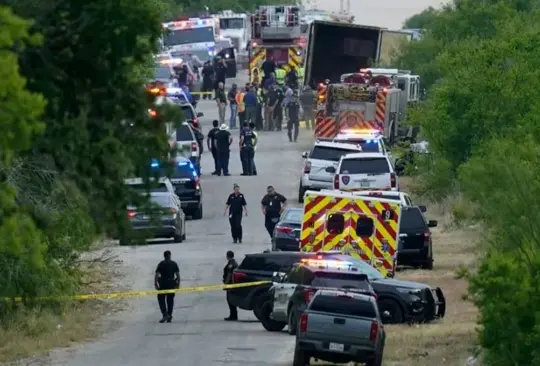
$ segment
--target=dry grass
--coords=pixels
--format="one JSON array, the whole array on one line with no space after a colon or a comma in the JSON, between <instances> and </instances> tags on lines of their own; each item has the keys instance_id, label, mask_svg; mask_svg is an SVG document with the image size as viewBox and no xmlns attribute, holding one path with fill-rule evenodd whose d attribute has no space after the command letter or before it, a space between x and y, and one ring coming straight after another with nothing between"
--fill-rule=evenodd
<instances>
[{"instance_id":1,"label":"dry grass","mask_svg":"<svg viewBox=\"0 0 540 366\"><path fill-rule=\"evenodd\" d=\"M66 347L76 343L84 341L94 337L104 330L96 321L103 315L116 311L122 306L117 302L95 300L86 302L75 302L67 303L64 307L54 310L49 308L39 309L27 309L20 307L13 316L2 321L3 325L0 329L0 364L4 365L21 359L37 357L45 354L53 348ZM115 274L109 263L102 263L84 264L81 268L87 272L85 279L90 283L82 291L86 293L99 292L109 292L117 290L109 280Z\"/></svg>"},{"instance_id":2,"label":"dry grass","mask_svg":"<svg viewBox=\"0 0 540 366\"><path fill-rule=\"evenodd\" d=\"M471 303L462 299L467 292L467 281L456 278L456 269L461 266L470 267L474 266L478 229L472 228L460 229L455 227L449 212L453 202L450 200L439 205L428 206L427 216L431 219L439 220L439 227L432 230L435 263L433 271L413 270L407 270L399 272L396 277L400 279L422 282L435 286L441 287L447 300L447 312L445 318L431 324L409 326L404 325L386 326L387 338L384 356L384 366L463 366L475 347L475 332L477 311ZM320 362L317 365L328 365L328 363Z\"/></svg>"}]
</instances>

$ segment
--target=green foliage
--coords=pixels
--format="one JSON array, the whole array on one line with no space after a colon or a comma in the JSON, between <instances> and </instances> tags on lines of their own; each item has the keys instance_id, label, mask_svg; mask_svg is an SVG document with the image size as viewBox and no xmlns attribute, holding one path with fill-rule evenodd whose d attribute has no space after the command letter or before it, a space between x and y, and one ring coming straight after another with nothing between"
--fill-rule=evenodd
<instances>
[{"instance_id":1,"label":"green foliage","mask_svg":"<svg viewBox=\"0 0 540 366\"><path fill-rule=\"evenodd\" d=\"M405 29L424 29L428 28L433 21L437 19L438 11L431 6L421 12L410 17L405 20L403 27Z\"/></svg>"},{"instance_id":2,"label":"green foliage","mask_svg":"<svg viewBox=\"0 0 540 366\"><path fill-rule=\"evenodd\" d=\"M412 125L419 125L428 142L433 157L419 161L420 190L426 195L439 199L460 189L464 199L450 208L456 219L463 223L472 217L481 220L486 228L481 247L484 251L476 271L467 275L470 282L470 297L480 309L479 343L484 350L484 364L488 366L518 365L532 366L540 363L540 314L538 310L540 279L540 147L540 99L540 47L539 2L530 0L502 1L482 1L461 0L434 14L435 19L429 22L427 36L421 41L411 43L399 59L400 67L413 70L421 75L429 90L427 100L410 115Z\"/></svg>"}]
</instances>

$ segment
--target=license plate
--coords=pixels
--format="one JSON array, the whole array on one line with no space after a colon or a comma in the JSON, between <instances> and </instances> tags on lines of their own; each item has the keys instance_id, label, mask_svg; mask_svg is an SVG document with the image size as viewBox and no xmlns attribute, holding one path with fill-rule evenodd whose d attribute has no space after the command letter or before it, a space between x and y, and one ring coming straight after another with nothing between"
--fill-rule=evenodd
<instances>
[{"instance_id":1,"label":"license plate","mask_svg":"<svg viewBox=\"0 0 540 366\"><path fill-rule=\"evenodd\" d=\"M360 184L361 187L370 187L370 182L368 181L361 181Z\"/></svg>"},{"instance_id":2,"label":"license plate","mask_svg":"<svg viewBox=\"0 0 540 366\"><path fill-rule=\"evenodd\" d=\"M344 345L342 344L333 343L329 343L329 350L333 351L337 351L342 352L344 351Z\"/></svg>"}]
</instances>

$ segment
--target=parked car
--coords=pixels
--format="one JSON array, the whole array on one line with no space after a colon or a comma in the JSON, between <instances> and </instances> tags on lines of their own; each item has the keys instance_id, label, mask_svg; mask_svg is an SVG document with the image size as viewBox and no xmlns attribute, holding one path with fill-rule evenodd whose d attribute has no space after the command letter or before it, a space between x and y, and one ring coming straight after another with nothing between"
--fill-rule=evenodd
<instances>
[{"instance_id":1,"label":"parked car","mask_svg":"<svg viewBox=\"0 0 540 366\"><path fill-rule=\"evenodd\" d=\"M399 231L398 258L398 265L403 266L403 265L416 267L420 267L424 269L432 270L434 261L433 257L432 238L430 228L436 227L438 222L434 220L426 221L424 216L420 207L416 206L402 207Z\"/></svg>"},{"instance_id":2,"label":"parked car","mask_svg":"<svg viewBox=\"0 0 540 366\"><path fill-rule=\"evenodd\" d=\"M272 239L272 251L299 251L299 242L302 222L303 214L303 208L287 208L282 214L274 230L274 235Z\"/></svg>"}]
</instances>

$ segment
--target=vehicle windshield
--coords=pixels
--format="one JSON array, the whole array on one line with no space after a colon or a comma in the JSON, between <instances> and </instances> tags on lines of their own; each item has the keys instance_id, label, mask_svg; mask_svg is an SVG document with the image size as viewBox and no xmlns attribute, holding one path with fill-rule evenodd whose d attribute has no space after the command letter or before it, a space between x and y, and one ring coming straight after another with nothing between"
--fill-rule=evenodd
<instances>
[{"instance_id":1,"label":"vehicle windshield","mask_svg":"<svg viewBox=\"0 0 540 366\"><path fill-rule=\"evenodd\" d=\"M301 209L289 209L286 213L283 219L284 221L301 223L303 218L303 210Z\"/></svg>"},{"instance_id":2,"label":"vehicle windshield","mask_svg":"<svg viewBox=\"0 0 540 366\"><path fill-rule=\"evenodd\" d=\"M360 145L362 152L380 152L380 147L378 141L374 140L357 139L353 138L352 139L336 140L334 141L337 141L341 143L348 143L356 145Z\"/></svg>"},{"instance_id":3,"label":"vehicle windshield","mask_svg":"<svg viewBox=\"0 0 540 366\"><path fill-rule=\"evenodd\" d=\"M182 124L181 126L176 129L176 140L179 141L195 141L192 132L190 128L187 124Z\"/></svg>"},{"instance_id":4,"label":"vehicle windshield","mask_svg":"<svg viewBox=\"0 0 540 366\"><path fill-rule=\"evenodd\" d=\"M418 208L414 207L415 208L410 208L402 210L400 224L400 229L410 230L413 229L421 229L426 227L426 223L423 216L421 212Z\"/></svg>"},{"instance_id":5,"label":"vehicle windshield","mask_svg":"<svg viewBox=\"0 0 540 366\"><path fill-rule=\"evenodd\" d=\"M244 20L241 18L226 18L224 19L220 19L220 29L243 29L244 27Z\"/></svg>"},{"instance_id":6,"label":"vehicle windshield","mask_svg":"<svg viewBox=\"0 0 540 366\"><path fill-rule=\"evenodd\" d=\"M186 49L188 50L180 51L175 51L171 52L171 55L175 58L180 58L184 60L186 62L196 61L196 58L198 58L198 61L203 62L207 61L211 59L211 56L208 50L202 49L198 50L194 50Z\"/></svg>"},{"instance_id":7,"label":"vehicle windshield","mask_svg":"<svg viewBox=\"0 0 540 366\"><path fill-rule=\"evenodd\" d=\"M316 296L310 306L310 310L334 314L340 314L350 316L356 316L370 318L378 318L373 303L363 300L348 297L344 294L343 296L327 295L322 295Z\"/></svg>"},{"instance_id":8,"label":"vehicle windshield","mask_svg":"<svg viewBox=\"0 0 540 366\"><path fill-rule=\"evenodd\" d=\"M174 46L188 44L192 43L207 42L214 42L214 35L212 27L203 27L199 28L195 28L174 30L169 30L164 37L164 46Z\"/></svg>"},{"instance_id":9,"label":"vehicle windshield","mask_svg":"<svg viewBox=\"0 0 540 366\"><path fill-rule=\"evenodd\" d=\"M196 119L196 115L193 113L193 109L188 105L184 105L180 108L182 108L183 116L184 116L184 120L194 120Z\"/></svg>"},{"instance_id":10,"label":"vehicle windshield","mask_svg":"<svg viewBox=\"0 0 540 366\"><path fill-rule=\"evenodd\" d=\"M161 66L156 66L154 70L154 78L157 79L170 79L171 75L171 72L169 67L159 65Z\"/></svg>"},{"instance_id":11,"label":"vehicle windshield","mask_svg":"<svg viewBox=\"0 0 540 366\"><path fill-rule=\"evenodd\" d=\"M315 146L310 155L309 158L314 159L330 161L334 161L336 162L340 160L341 156L351 153L355 153L359 150L352 150L336 148L332 147L320 146Z\"/></svg>"},{"instance_id":12,"label":"vehicle windshield","mask_svg":"<svg viewBox=\"0 0 540 366\"><path fill-rule=\"evenodd\" d=\"M147 185L143 184L130 184L129 186L134 190L139 193L142 194L146 194L148 191ZM164 183L160 183L159 185L150 187L150 192L168 192L167 188Z\"/></svg>"},{"instance_id":13,"label":"vehicle windshield","mask_svg":"<svg viewBox=\"0 0 540 366\"><path fill-rule=\"evenodd\" d=\"M340 173L347 174L383 174L390 173L390 167L386 158L356 158L352 159L344 159L341 163L340 169Z\"/></svg>"},{"instance_id":14,"label":"vehicle windshield","mask_svg":"<svg viewBox=\"0 0 540 366\"><path fill-rule=\"evenodd\" d=\"M358 268L358 273L362 273L367 275L369 280L385 279L385 277L381 273L371 266L362 260L352 256L342 255L338 255L334 256L330 256L329 259L333 259L350 262L354 268Z\"/></svg>"}]
</instances>

